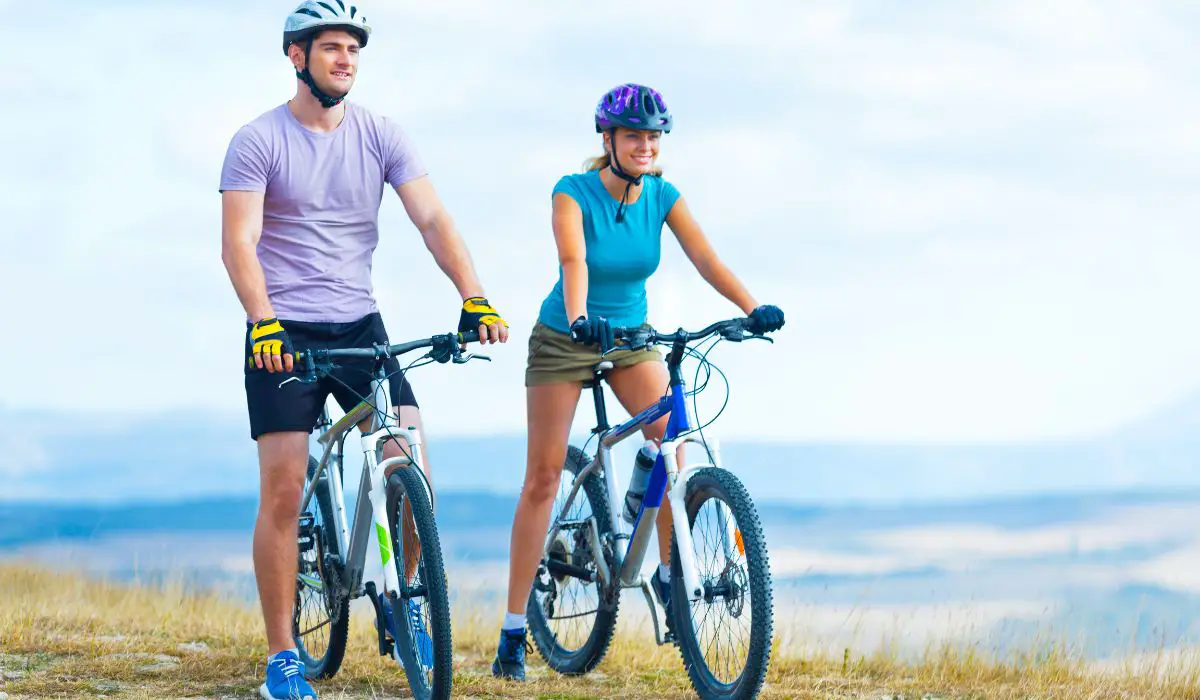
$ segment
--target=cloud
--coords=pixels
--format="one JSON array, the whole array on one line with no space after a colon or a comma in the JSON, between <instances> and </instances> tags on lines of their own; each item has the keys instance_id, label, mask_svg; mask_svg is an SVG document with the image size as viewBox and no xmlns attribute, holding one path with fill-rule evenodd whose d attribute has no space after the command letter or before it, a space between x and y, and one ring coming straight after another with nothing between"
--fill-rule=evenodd
<instances>
[{"instance_id":1,"label":"cloud","mask_svg":"<svg viewBox=\"0 0 1200 700\"><path fill-rule=\"evenodd\" d=\"M490 296L512 320L517 338L488 366L428 369L414 379L430 418L443 428L495 432L522 431L524 338L556 274L547 207L553 182L599 148L588 115L601 90L630 78L661 86L678 116L663 161L723 257L762 301L783 305L790 321L777 345L726 347L717 356L733 382L734 402L719 427L746 438L952 440L1077 436L1106 431L1200 383L1200 332L1186 322L1199 289L1190 264L1200 253L1191 231L1198 102L1188 71L1197 50L1184 28L1195 11L1181 3L1141 6L1011 3L953 7L921 1L893 9L870 3L654 3L613 33L586 7L560 3L457 1L415 6L366 5L375 29L353 99L397 118L412 135L470 246ZM294 86L277 43L287 4L217 3L194 7L132 2L106 6L72 2L58 12L54 50L0 80L24 105L0 117L0 140L7 156L0 284L10 333L0 381L8 404L127 414L194 408L241 415L241 312L220 263L217 178L226 143L238 126L288 98ZM455 292L430 259L393 195L386 194L375 270L378 296L393 336L408 338L447 330L457 316ZM737 312L699 279L666 231L664 265L651 284L653 320L665 326L699 325ZM785 403L786 411L757 412L768 403Z\"/></svg>"}]
</instances>

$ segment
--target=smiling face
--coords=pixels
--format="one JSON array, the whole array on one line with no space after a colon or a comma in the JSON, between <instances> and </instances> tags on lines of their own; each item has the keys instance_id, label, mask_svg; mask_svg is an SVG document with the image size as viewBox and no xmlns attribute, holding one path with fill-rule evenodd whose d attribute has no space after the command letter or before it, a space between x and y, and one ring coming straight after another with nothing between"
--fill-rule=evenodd
<instances>
[{"instance_id":1,"label":"smiling face","mask_svg":"<svg viewBox=\"0 0 1200 700\"><path fill-rule=\"evenodd\" d=\"M321 91L334 96L341 96L347 94L353 85L356 76L360 45L358 37L346 30L332 29L323 31L313 37L311 47L307 52L307 66L314 81ZM289 55L297 71L302 71L306 64L304 42L291 45Z\"/></svg>"},{"instance_id":2,"label":"smiling face","mask_svg":"<svg viewBox=\"0 0 1200 700\"><path fill-rule=\"evenodd\" d=\"M610 153L614 150L621 168L629 175L635 177L652 173L660 149L661 131L637 130L619 127L611 135L605 132L605 147Z\"/></svg>"}]
</instances>

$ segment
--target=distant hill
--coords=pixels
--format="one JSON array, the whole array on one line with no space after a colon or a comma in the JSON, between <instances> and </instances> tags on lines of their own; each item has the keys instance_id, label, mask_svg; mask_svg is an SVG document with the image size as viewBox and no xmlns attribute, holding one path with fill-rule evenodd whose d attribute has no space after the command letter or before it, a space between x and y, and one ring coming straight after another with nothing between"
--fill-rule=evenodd
<instances>
[{"instance_id":1,"label":"distant hill","mask_svg":"<svg viewBox=\"0 0 1200 700\"><path fill-rule=\"evenodd\" d=\"M1200 395L1096 440L1006 444L925 445L921 444L745 442L726 435L721 444L726 465L738 473L755 497L800 503L881 505L911 502L953 502L992 496L1200 488ZM171 414L132 423L45 414L7 415L0 411L0 503L40 501L106 503L210 497L253 497L259 487L255 451L241 419L201 414ZM526 457L524 435L495 435L466 438L427 435L437 492L485 492L513 496L520 490ZM626 479L637 445L633 439L617 447L616 463ZM357 477L357 464L349 464L348 479Z\"/></svg>"},{"instance_id":2,"label":"distant hill","mask_svg":"<svg viewBox=\"0 0 1200 700\"><path fill-rule=\"evenodd\" d=\"M1118 442L1134 442L1141 443L1156 442L1174 444L1200 442L1200 392L1196 392L1152 412L1120 429L1106 439Z\"/></svg>"},{"instance_id":3,"label":"distant hill","mask_svg":"<svg viewBox=\"0 0 1200 700\"><path fill-rule=\"evenodd\" d=\"M777 500L760 500L757 505L761 521L770 529L794 528L812 532L841 533L948 525L984 525L1013 531L1098 519L1121 509L1173 506L1200 501L1200 490L1188 491L1121 491L980 498L955 502L920 502L891 505L806 505ZM132 533L247 533L253 529L258 504L257 497L238 496L83 505L48 502L0 503L0 549L50 540L93 539ZM510 527L517 496L484 492L448 491L437 496L437 522L442 533L505 531Z\"/></svg>"}]
</instances>

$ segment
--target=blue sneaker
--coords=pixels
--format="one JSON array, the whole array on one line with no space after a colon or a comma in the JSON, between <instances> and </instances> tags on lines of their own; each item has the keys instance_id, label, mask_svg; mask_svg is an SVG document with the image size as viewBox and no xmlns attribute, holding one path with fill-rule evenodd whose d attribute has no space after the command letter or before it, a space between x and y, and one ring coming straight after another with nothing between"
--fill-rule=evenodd
<instances>
[{"instance_id":1,"label":"blue sneaker","mask_svg":"<svg viewBox=\"0 0 1200 700\"><path fill-rule=\"evenodd\" d=\"M492 665L493 676L518 681L525 681L526 630L523 628L519 630L501 630L500 638L496 657Z\"/></svg>"},{"instance_id":2,"label":"blue sneaker","mask_svg":"<svg viewBox=\"0 0 1200 700\"><path fill-rule=\"evenodd\" d=\"M412 599L407 599L407 612L419 661L426 668L432 668L434 662L433 657L432 640L423 623L423 617L420 604Z\"/></svg>"},{"instance_id":3,"label":"blue sneaker","mask_svg":"<svg viewBox=\"0 0 1200 700\"><path fill-rule=\"evenodd\" d=\"M317 700L318 695L304 676L304 667L295 652L286 649L269 658L266 673L266 680L259 689L260 696L265 700Z\"/></svg>"}]
</instances>

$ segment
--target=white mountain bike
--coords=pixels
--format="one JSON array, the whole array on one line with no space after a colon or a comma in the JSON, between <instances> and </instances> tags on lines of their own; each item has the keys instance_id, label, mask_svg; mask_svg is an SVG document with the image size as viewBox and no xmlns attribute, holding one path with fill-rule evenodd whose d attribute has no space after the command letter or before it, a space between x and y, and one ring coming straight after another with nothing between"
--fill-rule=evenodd
<instances>
[{"instance_id":1,"label":"white mountain bike","mask_svg":"<svg viewBox=\"0 0 1200 700\"><path fill-rule=\"evenodd\" d=\"M478 341L477 332L442 335L406 343L347 349L314 349L297 353L299 376L285 381L313 382L333 371L336 360L374 360L372 394L334 424L324 410L317 428L323 451L320 460L310 457L301 510L298 544L299 563L292 633L309 678L331 678L339 669L346 649L350 600L366 595L374 605L380 655L391 656L404 667L414 698L450 698L453 656L450 612L442 554L432 506L432 494L422 466L422 439L416 428L400 426L388 403L388 382L383 361L418 349L429 348L425 362L462 363L485 356L462 353L460 343ZM360 436L364 466L349 529L342 485L342 462L345 439L351 429L368 418L370 427ZM375 531L383 574L383 590L378 590L374 581L363 582L370 533ZM383 444L397 438L410 446L405 455L382 459Z\"/></svg>"}]
</instances>

